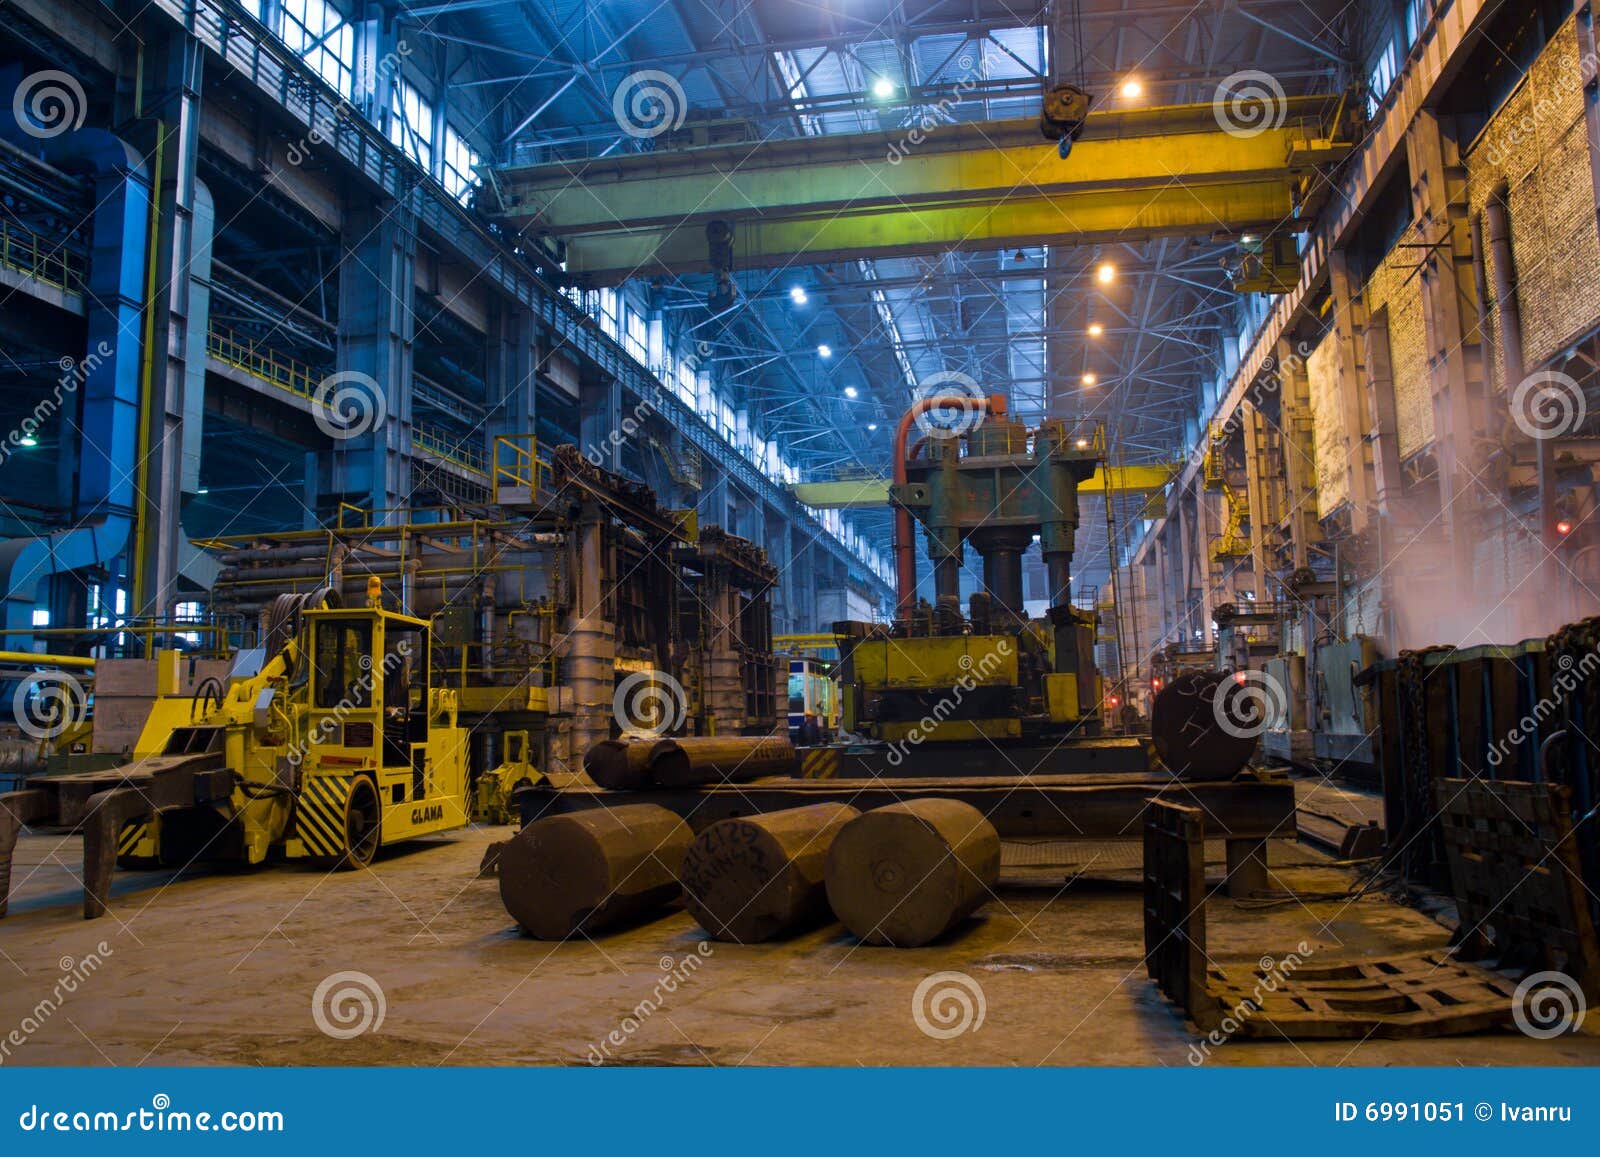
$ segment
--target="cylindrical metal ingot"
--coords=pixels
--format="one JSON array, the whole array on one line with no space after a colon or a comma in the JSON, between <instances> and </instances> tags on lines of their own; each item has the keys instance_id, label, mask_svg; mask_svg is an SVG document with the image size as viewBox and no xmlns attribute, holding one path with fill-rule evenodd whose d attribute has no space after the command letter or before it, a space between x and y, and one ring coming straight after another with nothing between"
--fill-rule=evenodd
<instances>
[{"instance_id":1,"label":"cylindrical metal ingot","mask_svg":"<svg viewBox=\"0 0 1600 1157\"><path fill-rule=\"evenodd\" d=\"M529 825L501 849L498 863L501 898L508 912L527 933L540 939L561 940L579 933L589 934L671 903L680 893L678 873L694 837L689 827L676 814L650 803L546 817Z\"/></svg>"},{"instance_id":2,"label":"cylindrical metal ingot","mask_svg":"<svg viewBox=\"0 0 1600 1157\"><path fill-rule=\"evenodd\" d=\"M597 786L607 790L624 791L640 790L651 785L649 766L652 756L665 741L643 739L605 739L591 745L583 755L584 770Z\"/></svg>"},{"instance_id":3,"label":"cylindrical metal ingot","mask_svg":"<svg viewBox=\"0 0 1600 1157\"><path fill-rule=\"evenodd\" d=\"M749 817L721 820L702 831L685 857L681 874L686 904L691 914L714 939L751 944L798 932L823 924L830 917L824 876L828 852L839 831L861 813L845 803L828 802Z\"/></svg>"},{"instance_id":4,"label":"cylindrical metal ingot","mask_svg":"<svg viewBox=\"0 0 1600 1157\"><path fill-rule=\"evenodd\" d=\"M1000 840L995 828L977 809L955 800L927 799L896 804L866 812L847 824L834 840L825 868L828 902L845 927L867 944L917 948L938 938L979 907L991 894L1000 870Z\"/></svg>"},{"instance_id":5,"label":"cylindrical metal ingot","mask_svg":"<svg viewBox=\"0 0 1600 1157\"><path fill-rule=\"evenodd\" d=\"M709 783L741 782L773 775L792 775L799 768L794 746L787 736L768 735L749 737L683 737L660 740L650 754L649 775L657 785L672 787Z\"/></svg>"}]
</instances>

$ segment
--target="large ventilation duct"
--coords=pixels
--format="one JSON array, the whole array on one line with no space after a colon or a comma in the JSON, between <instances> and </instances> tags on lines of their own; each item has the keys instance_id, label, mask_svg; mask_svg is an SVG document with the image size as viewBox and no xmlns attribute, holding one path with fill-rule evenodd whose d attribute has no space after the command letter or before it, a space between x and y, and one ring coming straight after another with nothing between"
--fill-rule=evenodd
<instances>
[{"instance_id":1,"label":"large ventilation duct","mask_svg":"<svg viewBox=\"0 0 1600 1157\"><path fill-rule=\"evenodd\" d=\"M74 527L47 535L0 542L0 592L9 647L24 646L42 581L53 575L109 565L127 548L133 521L134 489L132 466L137 458L143 307L146 296L146 256L152 192L150 177L138 155L120 140L103 131L84 129L45 143L16 137L17 142L61 169L93 173L95 205L87 289L87 347L78 369L83 397Z\"/></svg>"}]
</instances>

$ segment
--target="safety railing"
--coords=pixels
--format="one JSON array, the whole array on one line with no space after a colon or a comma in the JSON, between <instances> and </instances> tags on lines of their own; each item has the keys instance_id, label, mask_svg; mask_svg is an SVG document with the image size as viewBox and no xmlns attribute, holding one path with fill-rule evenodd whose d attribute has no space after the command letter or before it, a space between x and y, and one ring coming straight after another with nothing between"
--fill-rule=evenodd
<instances>
[{"instance_id":1,"label":"safety railing","mask_svg":"<svg viewBox=\"0 0 1600 1157\"><path fill-rule=\"evenodd\" d=\"M208 334L207 351L219 360L256 378L312 401L316 401L319 385L328 376L328 371L294 359L269 346L261 345L225 327L213 325Z\"/></svg>"},{"instance_id":2,"label":"safety railing","mask_svg":"<svg viewBox=\"0 0 1600 1157\"><path fill-rule=\"evenodd\" d=\"M433 456L478 474L488 476L484 451L480 445L454 438L444 432L425 426L413 424L411 440L413 446Z\"/></svg>"},{"instance_id":3,"label":"safety railing","mask_svg":"<svg viewBox=\"0 0 1600 1157\"><path fill-rule=\"evenodd\" d=\"M537 437L531 433L496 436L494 443L494 460L493 483L496 488L526 488L532 497L550 486L550 470L548 463L538 456Z\"/></svg>"},{"instance_id":4,"label":"safety railing","mask_svg":"<svg viewBox=\"0 0 1600 1157\"><path fill-rule=\"evenodd\" d=\"M37 280L70 292L82 292L86 284L87 263L83 255L68 248L63 241L49 241L26 227L8 220L0 220L0 264L12 268Z\"/></svg>"}]
</instances>

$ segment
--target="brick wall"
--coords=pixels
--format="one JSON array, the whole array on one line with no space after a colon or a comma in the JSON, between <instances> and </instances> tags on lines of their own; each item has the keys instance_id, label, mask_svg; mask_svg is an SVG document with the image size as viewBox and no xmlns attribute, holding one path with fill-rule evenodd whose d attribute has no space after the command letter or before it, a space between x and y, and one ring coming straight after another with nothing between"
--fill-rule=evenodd
<instances>
[{"instance_id":1,"label":"brick wall","mask_svg":"<svg viewBox=\"0 0 1600 1157\"><path fill-rule=\"evenodd\" d=\"M1340 397L1341 388L1337 357L1337 333L1332 328L1307 358L1308 392L1313 421L1318 518L1325 518L1350 496L1350 451L1346 441Z\"/></svg>"},{"instance_id":2,"label":"brick wall","mask_svg":"<svg viewBox=\"0 0 1600 1157\"><path fill-rule=\"evenodd\" d=\"M1509 184L1509 211L1527 368L1532 371L1600 322L1600 243L1584 116L1583 75L1573 21L1569 20L1534 64L1521 85L1472 144L1467 158L1469 205L1477 215L1502 183ZM1502 391L1507 387L1494 316L1490 311L1490 380ZM1485 257L1491 295L1494 272L1486 241Z\"/></svg>"},{"instance_id":3,"label":"brick wall","mask_svg":"<svg viewBox=\"0 0 1600 1157\"><path fill-rule=\"evenodd\" d=\"M1427 446L1433 438L1433 416L1422 297L1422 280L1417 271L1419 250L1396 245L1367 280L1364 291L1369 318L1387 307L1389 350L1395 399L1398 453L1402 460ZM1401 244L1417 242L1416 232L1408 230L1402 237Z\"/></svg>"}]
</instances>

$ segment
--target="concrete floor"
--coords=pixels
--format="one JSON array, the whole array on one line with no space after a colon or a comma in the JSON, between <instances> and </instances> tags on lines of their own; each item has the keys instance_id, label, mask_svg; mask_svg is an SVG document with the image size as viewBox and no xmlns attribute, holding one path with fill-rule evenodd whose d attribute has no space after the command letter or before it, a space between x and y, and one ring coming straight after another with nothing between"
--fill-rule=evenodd
<instances>
[{"instance_id":1,"label":"concrete floor","mask_svg":"<svg viewBox=\"0 0 1600 1157\"><path fill-rule=\"evenodd\" d=\"M808 1065L1187 1065L1193 1036L1143 974L1141 903L1133 872L1063 885L1060 872L1022 866L977 917L941 945L912 951L860 947L836 925L772 946L712 945L682 910L592 943L545 944L520 937L503 910L495 882L474 879L481 853L507 829L475 829L383 855L370 872L330 874L284 865L233 874L118 873L110 916L92 923L81 920L74 877L82 855L78 840L29 834L19 845L12 913L0 926L0 1059L10 1064L487 1064L584 1064L614 1031L611 1060L627 1064ZM1211 956L1222 964L1290 951L1303 939L1326 958L1443 944L1445 931L1421 914L1377 897L1350 904L1326 901L1247 911L1221 898L1209 904ZM1214 1050L1210 1063L1230 1065L1600 1064L1599 1014L1580 1035L1539 1042L1512 1032L1431 1041L1302 1043L1234 1041ZM940 971L963 971L979 986L986 1009L981 1027L949 1039L930 1038L913 1019L918 982ZM345 970L367 973L383 992L382 1026L348 1040L318 1031L312 997L324 978ZM1343 892L1351 878L1300 845L1274 848L1275 883L1305 893ZM103 941L103 964L41 1019L36 1006ZM669 972L689 977L629 1031L623 1023ZM1137 862L1126 845L1097 865ZM21 1025L25 1043L5 1045L5 1033Z\"/></svg>"}]
</instances>

